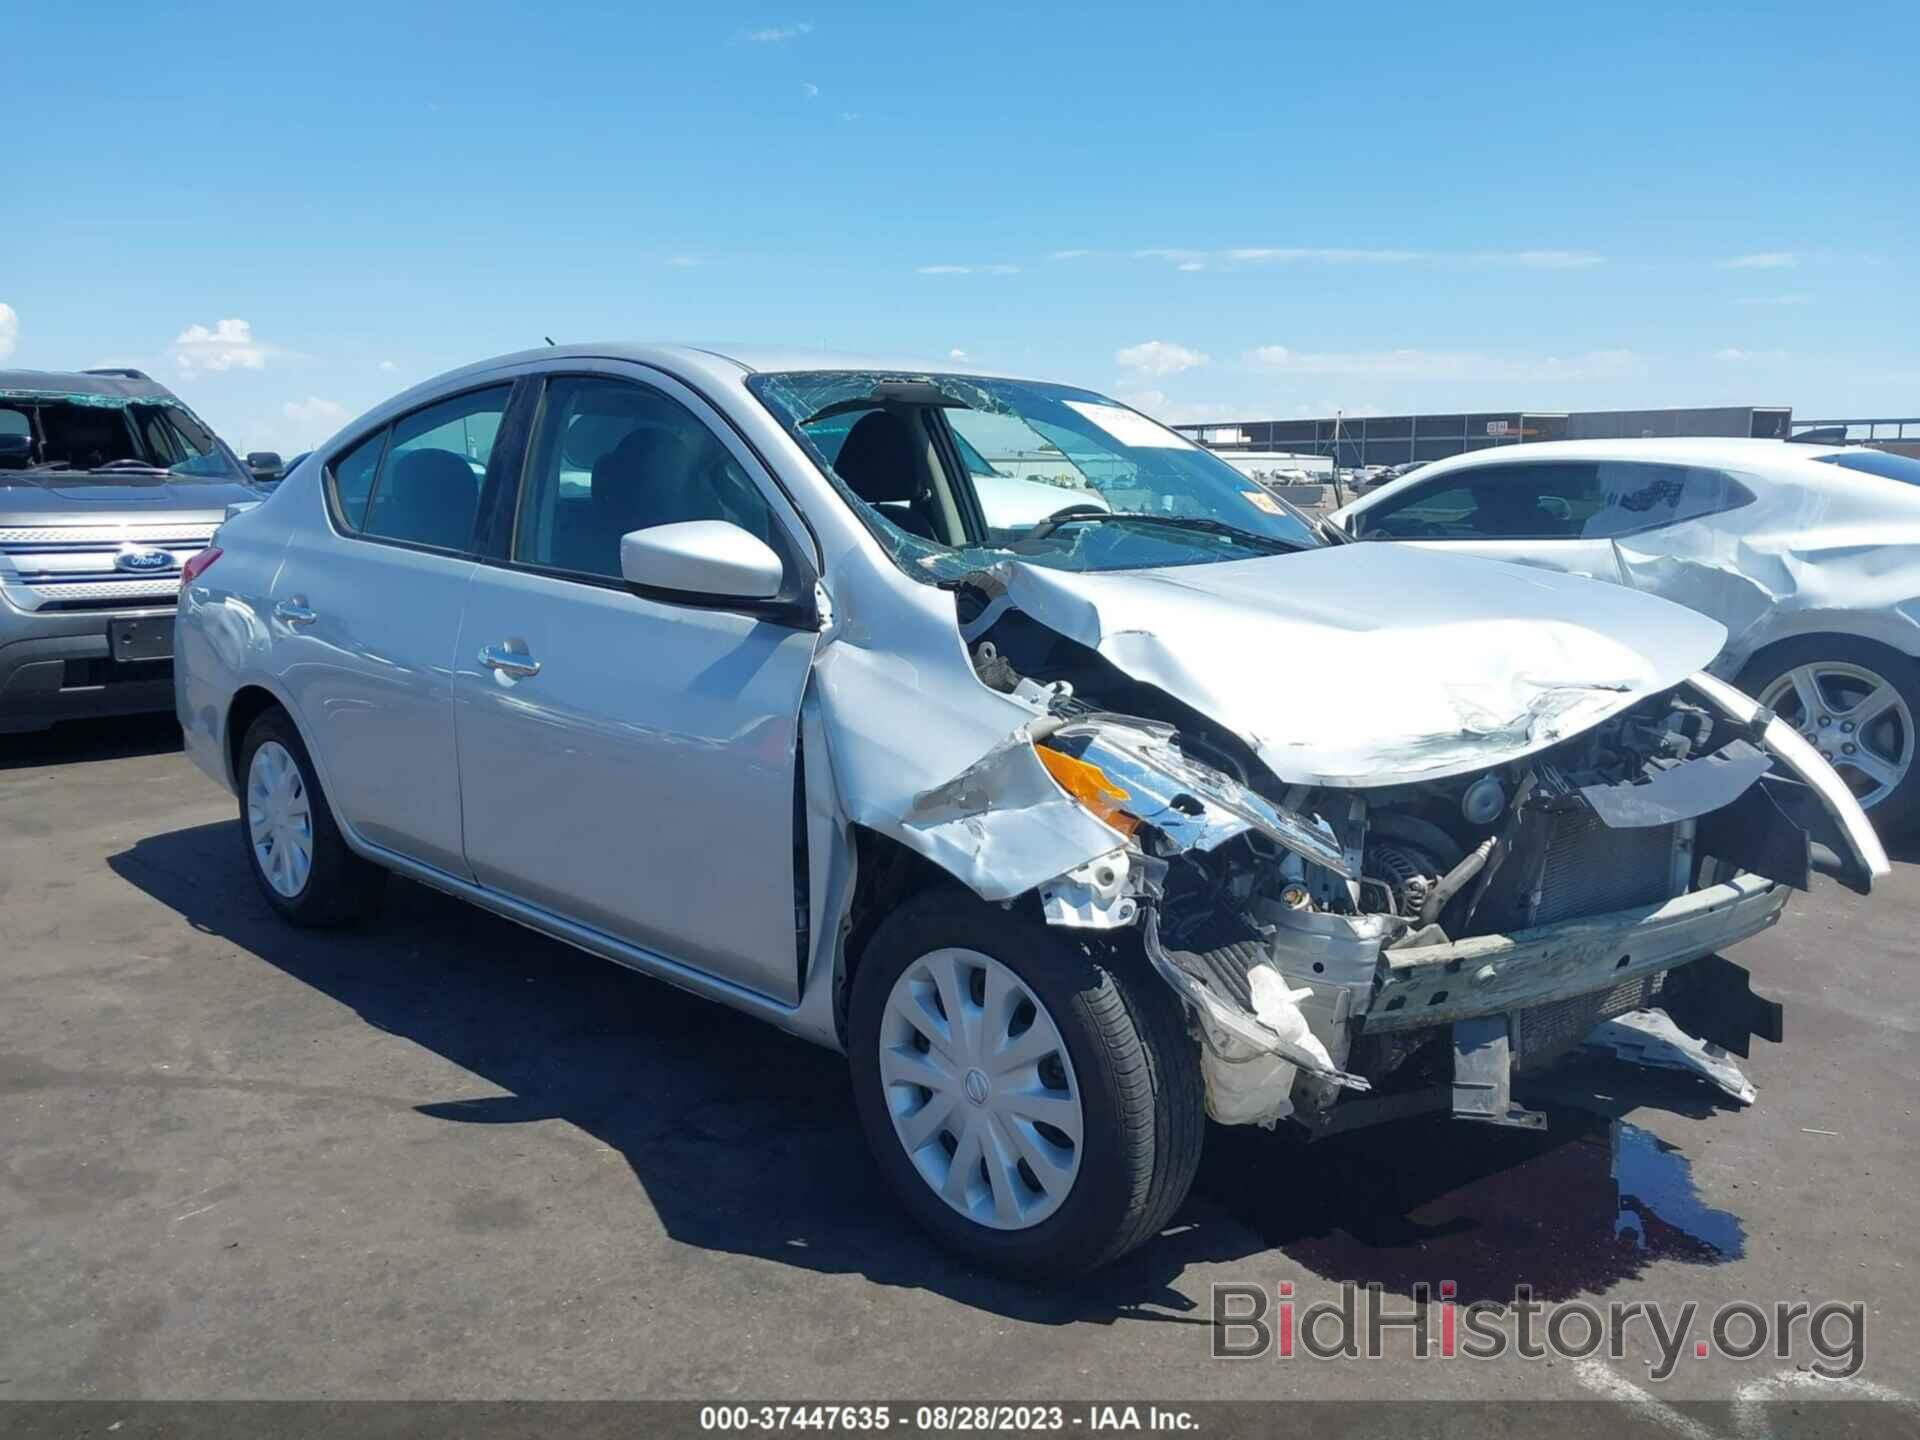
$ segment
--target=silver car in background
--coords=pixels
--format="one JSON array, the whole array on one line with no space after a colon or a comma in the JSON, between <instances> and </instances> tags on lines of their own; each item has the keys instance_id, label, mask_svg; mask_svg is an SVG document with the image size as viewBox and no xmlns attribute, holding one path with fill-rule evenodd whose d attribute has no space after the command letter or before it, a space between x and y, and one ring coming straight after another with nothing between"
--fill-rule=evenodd
<instances>
[{"instance_id":1,"label":"silver car in background","mask_svg":"<svg viewBox=\"0 0 1920 1440\"><path fill-rule=\"evenodd\" d=\"M1865 893L1887 861L1850 792L1792 729L1704 671L1726 638L1716 621L1632 590L1467 558L1345 543L1186 439L1094 392L910 364L614 345L536 350L452 372L352 423L188 565L178 620L178 708L193 759L238 795L245 858L269 904L297 925L358 917L391 870L848 1054L859 1118L886 1182L940 1240L979 1261L1065 1274L1099 1265L1158 1233L1185 1197L1208 1119L1322 1134L1429 1109L1497 1125L1540 1126L1513 1086L1585 1039L1754 1098L1728 1053L1780 1035L1780 1014L1719 951L1777 921L1789 890L1820 870ZM993 457L1038 455L1044 469L1006 475Z\"/></svg>"},{"instance_id":2,"label":"silver car in background","mask_svg":"<svg viewBox=\"0 0 1920 1440\"><path fill-rule=\"evenodd\" d=\"M1720 437L1551 442L1508 446L1437 461L1336 511L1332 520L1356 538L1397 540L1546 567L1641 589L1699 610L1728 627L1728 644L1710 668L1792 723L1838 771L1884 832L1914 816L1920 802L1920 460L1867 448Z\"/></svg>"}]
</instances>

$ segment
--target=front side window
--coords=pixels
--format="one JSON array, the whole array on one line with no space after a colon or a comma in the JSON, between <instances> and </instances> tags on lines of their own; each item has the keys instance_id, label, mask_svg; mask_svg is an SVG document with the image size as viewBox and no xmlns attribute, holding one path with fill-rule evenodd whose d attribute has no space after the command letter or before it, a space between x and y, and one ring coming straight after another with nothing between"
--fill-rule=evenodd
<instances>
[{"instance_id":1,"label":"front side window","mask_svg":"<svg viewBox=\"0 0 1920 1440\"><path fill-rule=\"evenodd\" d=\"M1751 501L1751 494L1724 472L1703 467L1633 462L1505 462L1456 472L1415 487L1359 514L1359 534L1369 538L1445 540L1587 540L1619 537L1717 513Z\"/></svg>"},{"instance_id":2,"label":"front side window","mask_svg":"<svg viewBox=\"0 0 1920 1440\"><path fill-rule=\"evenodd\" d=\"M398 419L389 429L384 457L380 459L359 529L366 536L450 550L466 550L472 547L480 491L512 387L504 385L451 398ZM336 493L341 494L342 512L352 523L340 467L359 458L372 442L365 442L336 465Z\"/></svg>"},{"instance_id":3,"label":"front side window","mask_svg":"<svg viewBox=\"0 0 1920 1440\"><path fill-rule=\"evenodd\" d=\"M1604 497L1595 464L1495 464L1434 479L1366 510L1359 533L1370 538L1448 540L1580 539L1593 516L1603 508Z\"/></svg>"},{"instance_id":4,"label":"front side window","mask_svg":"<svg viewBox=\"0 0 1920 1440\"><path fill-rule=\"evenodd\" d=\"M562 376L549 383L541 410L515 525L511 559L520 565L619 580L621 536L658 525L697 520L726 520L778 549L775 518L764 497L730 452L698 417L667 395L636 383L589 376Z\"/></svg>"},{"instance_id":5,"label":"front side window","mask_svg":"<svg viewBox=\"0 0 1920 1440\"><path fill-rule=\"evenodd\" d=\"M1094 393L1061 386L965 376L847 371L820 371L750 375L748 389L798 441L833 487L907 574L934 584L1010 559L1076 571L1121 570L1245 559L1320 546L1313 522L1200 446L1133 410Z\"/></svg>"}]
</instances>

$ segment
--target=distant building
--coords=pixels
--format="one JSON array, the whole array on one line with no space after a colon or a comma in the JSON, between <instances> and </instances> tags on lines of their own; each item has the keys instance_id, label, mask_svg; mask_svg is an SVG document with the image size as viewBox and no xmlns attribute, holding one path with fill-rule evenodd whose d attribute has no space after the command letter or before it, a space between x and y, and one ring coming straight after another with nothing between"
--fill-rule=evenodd
<instances>
[{"instance_id":1,"label":"distant building","mask_svg":"<svg viewBox=\"0 0 1920 1440\"><path fill-rule=\"evenodd\" d=\"M1321 456L1340 467L1391 466L1442 459L1469 451L1532 441L1596 438L1696 436L1740 436L1786 439L1792 426L1791 407L1714 407L1710 408L1569 412L1491 412L1232 422L1176 425L1172 428L1225 455L1252 452Z\"/></svg>"}]
</instances>

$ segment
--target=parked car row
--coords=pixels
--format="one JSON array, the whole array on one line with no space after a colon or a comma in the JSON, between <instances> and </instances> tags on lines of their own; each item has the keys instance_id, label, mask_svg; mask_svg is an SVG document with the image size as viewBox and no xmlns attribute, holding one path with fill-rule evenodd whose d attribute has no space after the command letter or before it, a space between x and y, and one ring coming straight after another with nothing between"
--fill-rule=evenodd
<instances>
[{"instance_id":1,"label":"parked car row","mask_svg":"<svg viewBox=\"0 0 1920 1440\"><path fill-rule=\"evenodd\" d=\"M668 347L551 347L480 363L407 391L352 422L185 563L174 635L177 708L192 759L237 796L244 858L268 904L295 925L362 917L385 874L397 872L845 1053L873 1158L904 1206L945 1243L981 1261L1065 1273L1100 1265L1159 1231L1187 1191L1208 1119L1326 1134L1425 1110L1534 1129L1523 1085L1586 1040L1754 1099L1728 1052L1782 1037L1780 1014L1720 952L1778 921L1789 893L1820 871L1865 894L1889 867L1857 795L1808 741L1866 704L1776 716L1726 682L1727 623L1636 583L1662 563L1616 526L1617 584L1597 584L1575 564L1494 564L1448 528L1477 523L1436 466L1336 517L1311 519L1186 439L1098 393L944 368ZM1594 493L1541 488L1528 503L1558 524L1614 509L1703 524L1687 474L1627 486L1611 473ZM1064 484L1002 476L978 457L1049 447ZM1741 667L1776 641L1741 623Z\"/></svg>"}]
</instances>

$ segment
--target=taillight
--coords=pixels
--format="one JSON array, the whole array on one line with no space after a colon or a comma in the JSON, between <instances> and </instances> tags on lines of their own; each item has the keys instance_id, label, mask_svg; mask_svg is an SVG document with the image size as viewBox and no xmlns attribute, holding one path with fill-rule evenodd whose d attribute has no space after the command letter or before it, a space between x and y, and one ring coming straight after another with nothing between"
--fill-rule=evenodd
<instances>
[{"instance_id":1,"label":"taillight","mask_svg":"<svg viewBox=\"0 0 1920 1440\"><path fill-rule=\"evenodd\" d=\"M220 548L209 546L189 558L183 567L181 575L181 587L183 591L213 564L223 553Z\"/></svg>"}]
</instances>

